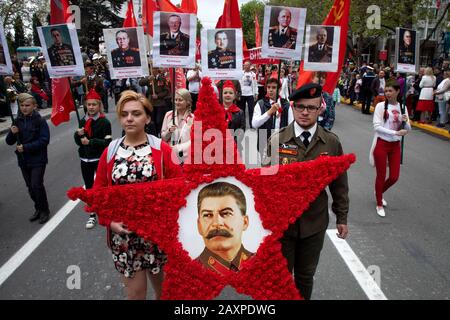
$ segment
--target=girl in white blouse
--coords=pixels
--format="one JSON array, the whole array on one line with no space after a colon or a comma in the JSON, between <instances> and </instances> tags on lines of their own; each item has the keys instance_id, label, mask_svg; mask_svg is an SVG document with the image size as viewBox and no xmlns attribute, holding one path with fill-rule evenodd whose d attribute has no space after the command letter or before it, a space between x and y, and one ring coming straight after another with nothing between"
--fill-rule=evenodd
<instances>
[{"instance_id":1,"label":"girl in white blouse","mask_svg":"<svg viewBox=\"0 0 450 320\"><path fill-rule=\"evenodd\" d=\"M400 87L396 80L391 80L386 83L385 90L386 101L378 103L375 108L373 122L375 133L370 155L370 161L372 165L375 165L376 169L375 194L377 202L376 211L379 216L384 217L385 213L384 208L387 204L383 197L383 193L387 191L398 180L400 171L401 149L400 143L401 137L406 135L411 129L406 108L396 100L400 92ZM389 177L386 181L386 168L388 162L389 168Z\"/></svg>"}]
</instances>

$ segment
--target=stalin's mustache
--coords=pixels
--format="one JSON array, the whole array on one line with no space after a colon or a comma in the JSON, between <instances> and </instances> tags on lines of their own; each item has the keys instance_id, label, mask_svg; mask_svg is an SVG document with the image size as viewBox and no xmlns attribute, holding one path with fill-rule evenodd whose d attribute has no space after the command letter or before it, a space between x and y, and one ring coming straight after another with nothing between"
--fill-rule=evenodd
<instances>
[{"instance_id":1,"label":"stalin's mustache","mask_svg":"<svg viewBox=\"0 0 450 320\"><path fill-rule=\"evenodd\" d=\"M234 236L228 231L224 229L213 229L207 234L206 239L208 239L208 240L214 237L219 236L227 237L229 238Z\"/></svg>"}]
</instances>

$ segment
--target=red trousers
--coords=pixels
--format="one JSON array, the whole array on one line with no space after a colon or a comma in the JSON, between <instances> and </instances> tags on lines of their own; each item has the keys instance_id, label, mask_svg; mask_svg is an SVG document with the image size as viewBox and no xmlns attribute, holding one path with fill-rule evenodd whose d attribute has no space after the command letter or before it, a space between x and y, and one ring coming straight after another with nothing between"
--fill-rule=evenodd
<instances>
[{"instance_id":1,"label":"red trousers","mask_svg":"<svg viewBox=\"0 0 450 320\"><path fill-rule=\"evenodd\" d=\"M392 142L388 142L379 138L378 139L373 154L375 163L376 171L375 190L376 196L377 206L382 207L382 197L383 193L396 183L399 177L400 171L400 162L401 158L400 141ZM386 172L387 162L389 165L389 177L386 181Z\"/></svg>"}]
</instances>

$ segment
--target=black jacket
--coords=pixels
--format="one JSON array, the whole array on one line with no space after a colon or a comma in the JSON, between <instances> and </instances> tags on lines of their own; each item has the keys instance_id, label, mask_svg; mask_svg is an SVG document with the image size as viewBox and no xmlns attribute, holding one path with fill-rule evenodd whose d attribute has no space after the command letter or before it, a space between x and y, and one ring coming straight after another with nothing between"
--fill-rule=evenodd
<instances>
[{"instance_id":1,"label":"black jacket","mask_svg":"<svg viewBox=\"0 0 450 320\"><path fill-rule=\"evenodd\" d=\"M35 167L44 166L48 163L47 150L47 145L49 144L50 138L49 128L45 119L41 117L39 113L34 110L32 114L26 117L20 112L14 124L20 129L18 134L20 143L23 145L24 153L19 153L16 151L19 167ZM17 142L17 136L10 131L9 132L6 138L6 143L11 146Z\"/></svg>"},{"instance_id":2,"label":"black jacket","mask_svg":"<svg viewBox=\"0 0 450 320\"><path fill-rule=\"evenodd\" d=\"M107 118L98 118L97 120L93 120L91 128L92 128L92 137L86 137L90 140L88 145L83 145L81 142L81 138L76 131L74 134L74 138L75 142L79 147L78 151L80 158L89 159L99 159L102 154L104 150L109 144L112 140L111 124ZM80 126L84 127L86 122L86 118L82 118L80 122Z\"/></svg>"}]
</instances>

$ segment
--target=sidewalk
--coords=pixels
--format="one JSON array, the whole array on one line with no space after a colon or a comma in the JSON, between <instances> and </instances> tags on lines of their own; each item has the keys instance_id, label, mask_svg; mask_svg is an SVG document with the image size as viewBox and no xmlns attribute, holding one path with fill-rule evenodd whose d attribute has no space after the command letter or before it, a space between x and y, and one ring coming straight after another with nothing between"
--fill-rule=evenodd
<instances>
[{"instance_id":1,"label":"sidewalk","mask_svg":"<svg viewBox=\"0 0 450 320\"><path fill-rule=\"evenodd\" d=\"M11 120L10 116L2 118L8 121L2 122L0 122L0 136L7 134L8 131L11 126ZM42 117L46 119L49 119L51 115L52 110L51 108L48 108L44 109L37 109Z\"/></svg>"},{"instance_id":2,"label":"sidewalk","mask_svg":"<svg viewBox=\"0 0 450 320\"><path fill-rule=\"evenodd\" d=\"M449 127L445 128L439 128L437 127L433 124L421 124L416 121L411 121L411 126L414 127L418 128L431 133L450 139ZM350 105L350 99L347 99L341 98L341 104L347 105L359 110L361 110L361 104L359 103L355 103L352 105L354 106ZM374 109L372 106L369 110L373 113Z\"/></svg>"}]
</instances>

